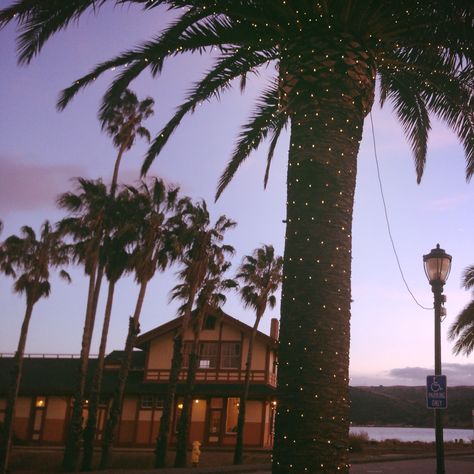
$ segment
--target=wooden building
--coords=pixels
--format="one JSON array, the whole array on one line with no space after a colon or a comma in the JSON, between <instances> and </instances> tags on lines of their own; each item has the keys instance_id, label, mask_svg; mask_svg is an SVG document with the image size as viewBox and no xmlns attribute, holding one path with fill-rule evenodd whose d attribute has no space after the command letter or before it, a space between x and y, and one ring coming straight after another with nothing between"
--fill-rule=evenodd
<instances>
[{"instance_id":1,"label":"wooden building","mask_svg":"<svg viewBox=\"0 0 474 474\"><path fill-rule=\"evenodd\" d=\"M200 358L193 399L190 441L197 440L208 446L232 446L235 442L239 400L245 375L245 365L251 327L222 312L219 316L208 314L203 324L200 341ZM116 443L123 446L153 446L158 432L163 402L167 389L170 371L174 336L181 323L181 318L177 318L138 337L128 381ZM63 444L72 403L72 395L78 370L78 358L42 356L25 358L24 371L15 416L14 430L15 438L22 442L46 444ZM272 446L277 362L276 355L279 322L274 318L270 337L258 331L254 346L249 400L247 404L244 444L249 447L268 447ZM97 438L100 439L110 399L116 385L122 352L114 351L107 356L104 376L102 404L100 408ZM190 330L184 337L184 365L180 374L173 420L174 428L180 412L186 374L187 357L192 343L192 334ZM0 422L3 417L10 369L13 361L11 357L0 357ZM91 360L89 374L93 373L97 361ZM84 418L87 418L87 401L84 406Z\"/></svg>"}]
</instances>

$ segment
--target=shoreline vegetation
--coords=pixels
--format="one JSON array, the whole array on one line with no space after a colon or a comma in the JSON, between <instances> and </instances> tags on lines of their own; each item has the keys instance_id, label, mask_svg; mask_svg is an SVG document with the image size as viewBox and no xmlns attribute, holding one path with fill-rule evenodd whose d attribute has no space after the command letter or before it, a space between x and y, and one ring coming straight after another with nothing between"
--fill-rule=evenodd
<instances>
[{"instance_id":1,"label":"shoreline vegetation","mask_svg":"<svg viewBox=\"0 0 474 474\"><path fill-rule=\"evenodd\" d=\"M433 428L433 410L426 409L426 388L422 386L399 386L355 386L349 388L351 403L350 417L352 426L363 427L399 427ZM448 388L448 407L444 412L444 427L454 429L472 429L472 400L474 400L474 386L455 386Z\"/></svg>"},{"instance_id":2,"label":"shoreline vegetation","mask_svg":"<svg viewBox=\"0 0 474 474\"><path fill-rule=\"evenodd\" d=\"M372 441L364 431L350 435L350 462L355 463L404 458L430 457L435 455L435 442L405 442L395 439L389 439L382 441ZM29 474L35 472L52 473L61 472L61 466L62 446L23 446L17 445L13 447L10 469L16 474ZM110 469L119 469L123 471L153 469L153 448L115 448L110 461ZM199 467L209 467L232 466L233 448L217 448L203 447ZM243 458L243 464L250 465L262 465L271 463L271 451L262 449L247 449ZM446 455L464 453L472 453L474 447L472 443L446 442L445 448ZM174 455L174 448L168 453L170 466ZM94 452L94 461L99 460L99 449Z\"/></svg>"}]
</instances>

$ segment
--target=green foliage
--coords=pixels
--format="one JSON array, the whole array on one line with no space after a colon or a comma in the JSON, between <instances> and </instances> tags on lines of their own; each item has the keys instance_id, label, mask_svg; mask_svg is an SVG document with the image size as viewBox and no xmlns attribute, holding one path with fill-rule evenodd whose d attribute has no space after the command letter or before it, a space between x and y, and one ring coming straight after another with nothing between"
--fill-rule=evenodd
<instances>
[{"instance_id":1,"label":"green foliage","mask_svg":"<svg viewBox=\"0 0 474 474\"><path fill-rule=\"evenodd\" d=\"M473 293L473 299L461 312L451 327L449 333L449 338L456 341L453 351L456 355L463 353L467 356L471 354L474 349L474 291ZM463 276L463 287L467 290L474 288L474 266L470 266L465 269Z\"/></svg>"},{"instance_id":2,"label":"green foliage","mask_svg":"<svg viewBox=\"0 0 474 474\"><path fill-rule=\"evenodd\" d=\"M350 387L351 408L350 417L352 424L356 426L372 425L379 426L402 426L433 427L433 411L426 408L426 394L425 387L396 386L390 387L381 387ZM448 407L444 412L444 425L449 428L468 428L472 426L471 412L474 395L474 387L458 387L448 388Z\"/></svg>"}]
</instances>

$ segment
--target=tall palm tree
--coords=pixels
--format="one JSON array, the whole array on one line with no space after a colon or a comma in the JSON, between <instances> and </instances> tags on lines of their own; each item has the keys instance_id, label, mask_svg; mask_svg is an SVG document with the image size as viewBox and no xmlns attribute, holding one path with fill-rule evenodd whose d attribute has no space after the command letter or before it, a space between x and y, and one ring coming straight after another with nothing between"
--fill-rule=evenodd
<instances>
[{"instance_id":1,"label":"tall palm tree","mask_svg":"<svg viewBox=\"0 0 474 474\"><path fill-rule=\"evenodd\" d=\"M129 328L118 376L118 384L113 397L103 436L100 469L106 469L109 459L110 449L113 443L115 432L123 402L125 386L132 361L132 353L139 330L139 320L148 284L158 270L162 271L179 255L176 251L174 230L175 222L179 220L176 215L168 214L180 205L178 197L179 188L173 187L167 187L161 179L155 178L150 185L143 181L138 189L130 186L127 188L137 201L137 222L141 222L137 230L137 235L135 246L131 254L131 264L139 287L139 291L133 315L129 321Z\"/></svg>"},{"instance_id":2,"label":"tall palm tree","mask_svg":"<svg viewBox=\"0 0 474 474\"><path fill-rule=\"evenodd\" d=\"M144 138L149 142L151 138L149 130L142 125L142 122L154 114L153 109L154 101L150 96L141 101L139 101L135 93L129 89L125 89L121 94L116 103L111 107L102 107L99 113L99 118L102 124L102 130L112 137L114 145L118 150L118 154L115 162L110 192L114 194L116 189L120 164L124 152L130 150L134 143L137 136Z\"/></svg>"},{"instance_id":3,"label":"tall palm tree","mask_svg":"<svg viewBox=\"0 0 474 474\"><path fill-rule=\"evenodd\" d=\"M275 146L283 128L289 123L290 133L284 275L282 294L278 384L278 404L273 462L273 474L292 472L348 472L348 446L349 414L348 377L350 328L352 221L358 151L365 118L372 108L377 78L382 104L390 99L414 152L418 181L423 174L432 115L456 132L466 151L468 179L474 174L473 75L473 12L470 0L431 0L387 2L383 0L348 1L332 0L317 2L289 0L158 0L154 1L130 0L147 10L162 5L178 12L172 24L153 39L101 64L64 91L57 106L64 108L77 92L110 68L124 66L106 93L103 104L113 104L130 82L148 68L156 76L161 72L165 59L180 54L208 51L216 57L214 66L192 89L184 103L152 143L141 171L146 172L184 116L194 111L197 105L220 94L237 78L244 87L247 75L271 64L276 74L258 100L254 114L243 128L233 154L218 186L219 196L240 165L266 137L270 138L266 181ZM19 61L28 63L51 36L90 8L100 9L106 2L87 0L68 2L19 0L0 14L0 25L16 21L20 27Z\"/></svg>"},{"instance_id":4,"label":"tall palm tree","mask_svg":"<svg viewBox=\"0 0 474 474\"><path fill-rule=\"evenodd\" d=\"M234 454L234 464L241 464L243 451L243 435L245 422L246 404L249 392L252 359L254 342L260 321L267 307L274 308L277 302L274 294L278 289L282 281L283 258L275 255L273 245L263 245L262 247L255 249L252 255L245 256L235 279L240 282L240 295L245 307L252 308L255 312L255 320L249 340L248 350L246 362L244 385L240 399L237 429L236 444Z\"/></svg>"},{"instance_id":5,"label":"tall palm tree","mask_svg":"<svg viewBox=\"0 0 474 474\"><path fill-rule=\"evenodd\" d=\"M14 361L11 383L8 394L3 425L3 435L0 441L0 472L4 473L8 472L9 455L13 431L13 424L14 414L22 372L24 355L29 325L35 304L42 298L49 296L51 289L49 278L51 268L56 268L68 264L69 258L69 247L63 243L60 234L52 229L49 222L45 221L42 226L39 239L31 227L25 226L21 228L22 236L13 235L7 238L1 245L2 264L0 268L4 274L15 277L14 292L24 294L26 299L26 308ZM69 274L64 270L60 270L59 275L70 282Z\"/></svg>"},{"instance_id":6,"label":"tall palm tree","mask_svg":"<svg viewBox=\"0 0 474 474\"><path fill-rule=\"evenodd\" d=\"M192 310L196 296L203 283L209 268L210 262L214 255L232 253L234 249L230 246L221 245L225 232L229 229L235 227L236 223L223 215L218 218L214 225L211 225L210 215L205 200L195 204L187 203L184 209L183 220L184 227L181 234L183 250L182 260L183 264L182 270L178 274L179 279L183 282L181 289L187 293L181 295L187 300L178 313L183 315L182 323L174 337L172 364L166 397L164 401L155 451L155 468L165 467L166 456L169 442L169 434L171 426L171 419L176 389L182 364L183 336L190 323ZM179 297L175 287L174 298Z\"/></svg>"},{"instance_id":7,"label":"tall palm tree","mask_svg":"<svg viewBox=\"0 0 474 474\"><path fill-rule=\"evenodd\" d=\"M463 353L467 356L474 350L474 292L472 301L463 309L451 327L449 333L449 338L456 341L453 351L456 355ZM474 266L470 266L465 269L462 279L462 285L467 290L474 289Z\"/></svg>"},{"instance_id":8,"label":"tall palm tree","mask_svg":"<svg viewBox=\"0 0 474 474\"><path fill-rule=\"evenodd\" d=\"M117 196L112 198L113 209L109 210L108 227L103 246L105 274L108 281L108 289L97 362L89 395L87 419L83 435L83 458L81 468L82 472L92 470L92 460L97 421L97 411L99 406L109 327L112 313L113 301L116 284L125 273L131 271L129 247L133 244L136 234L136 230L139 225L137 209L134 200L130 198L129 192L125 190Z\"/></svg>"},{"instance_id":9,"label":"tall palm tree","mask_svg":"<svg viewBox=\"0 0 474 474\"><path fill-rule=\"evenodd\" d=\"M103 250L104 258L100 261L94 286L94 301L98 302L98 298L105 266L107 260L109 264L109 272L108 276L109 284L104 318L96 370L95 370L88 408L88 416L83 440L84 454L81 470L85 471L91 469L95 432L97 420L97 411L100 394L100 390L105 357L105 352L112 307L113 296L116 283L125 269L126 252L117 248L125 244L123 237L116 239L112 243L106 234L113 229L105 229ZM137 95L127 88L120 96L113 107L103 107L99 112L99 118L102 124L102 130L113 138L113 142L118 151L115 162L112 180L110 187L110 197L114 198L117 186L120 163L124 152L130 150L134 143L137 135L150 141L150 132L142 125L142 121L153 115L153 108L154 102L152 98L148 97L142 101L138 100ZM130 228L129 223L124 222L120 216L117 222L126 228ZM108 252L112 252L111 258L115 263L111 263Z\"/></svg>"},{"instance_id":10,"label":"tall palm tree","mask_svg":"<svg viewBox=\"0 0 474 474\"><path fill-rule=\"evenodd\" d=\"M233 255L234 249L226 244L225 246L213 246L208 252L206 273L199 287L196 297L196 307L189 322L193 335L193 341L189 356L185 390L183 405L178 423L178 430L175 463L175 467L185 467L191 416L192 399L197 371L200 358L199 348L200 344L200 335L206 314L210 312L217 313L226 300L225 292L237 286L236 281L223 277L232 264L225 260L226 253ZM192 286L186 279L185 272L183 272L184 279L183 283L177 285L172 291L172 299L180 299L185 301L182 310L186 311ZM188 265L194 265L188 261Z\"/></svg>"},{"instance_id":11,"label":"tall palm tree","mask_svg":"<svg viewBox=\"0 0 474 474\"><path fill-rule=\"evenodd\" d=\"M74 394L72 411L67 434L63 460L63 468L67 471L77 470L79 458L82 432L82 419L85 389L90 350L100 289L99 282L101 281L104 264L103 244L105 232L114 216L113 207L114 199L109 193L106 185L100 180L95 181L78 178L76 192L67 192L60 195L57 201L59 206L70 214L58 224L60 232L71 237L74 243L73 248L73 257L74 261L84 266L84 270L89 280L85 317L82 338L77 380Z\"/></svg>"}]
</instances>

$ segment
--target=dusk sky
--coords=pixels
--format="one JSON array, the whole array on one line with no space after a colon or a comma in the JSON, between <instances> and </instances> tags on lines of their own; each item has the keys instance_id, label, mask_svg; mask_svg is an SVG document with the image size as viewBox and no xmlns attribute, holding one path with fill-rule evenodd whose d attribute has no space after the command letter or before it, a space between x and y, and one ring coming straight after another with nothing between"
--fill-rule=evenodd
<instances>
[{"instance_id":1,"label":"dusk sky","mask_svg":"<svg viewBox=\"0 0 474 474\"><path fill-rule=\"evenodd\" d=\"M102 133L96 116L101 97L113 77L112 70L78 95L64 112L56 112L55 105L59 92L98 63L151 37L171 19L162 9L145 13L128 7L101 9L98 15L86 14L79 23L54 36L29 66L17 66L14 24L0 32L0 217L5 227L1 239L18 232L24 224L37 230L46 218L54 222L65 215L54 206L57 195L73 188L72 178L80 176L110 181L116 152L109 137ZM445 288L448 315L442 326L443 368L450 385L474 385L474 359L452 355L452 344L445 335L459 311L468 303L471 295L460 287L462 270L474 262L474 183L466 183L464 153L454 134L435 121L430 135L427 166L421 184L417 186L412 154L388 103L381 110L377 102L372 111L379 162L393 236L408 284L421 305L432 307L432 292L423 270L422 257L438 243L454 258L451 273ZM353 228L351 385L424 385L426 375L433 373L433 311L419 308L403 285L387 231L374 158L370 120L367 116L359 157ZM149 172L181 186L183 195L206 199L214 220L223 213L238 222L237 228L227 233L227 242L235 246L234 270L245 255L261 244L273 244L279 253L283 254L288 134L283 135L276 151L267 190L262 190L267 145L251 155L217 203L213 202L217 182L232 152L239 128L252 111L254 98L264 88L272 72L270 68L249 79L245 94L240 93L238 83L219 100L204 104L193 115L185 119ZM73 281L70 285L53 277L51 297L35 305L26 348L27 353L79 353L88 283L80 267L69 268ZM164 74L155 80L147 72L131 85L140 99L150 94L155 100L155 115L144 123L153 135L159 132L192 85L213 63L209 55L180 56L165 63ZM176 267L156 276L149 287L140 321L143 333L175 317L177 305L168 303L169 290L174 286ZM0 277L1 318L0 353L15 352L24 310L24 299L12 293L12 280ZM108 349L123 349L128 318L133 310L138 290L131 277L118 283ZM139 140L124 158L119 181L131 184L137 179L147 144ZM230 293L224 311L250 324L254 321L252 312L244 310L237 295ZM268 333L271 317L278 317L279 310L267 311L259 329ZM96 354L104 303L102 299L92 349ZM0 0L0 8L11 2Z\"/></svg>"}]
</instances>

